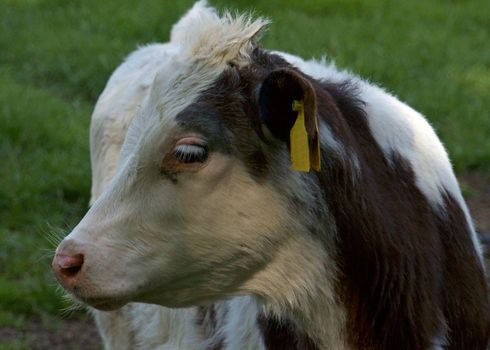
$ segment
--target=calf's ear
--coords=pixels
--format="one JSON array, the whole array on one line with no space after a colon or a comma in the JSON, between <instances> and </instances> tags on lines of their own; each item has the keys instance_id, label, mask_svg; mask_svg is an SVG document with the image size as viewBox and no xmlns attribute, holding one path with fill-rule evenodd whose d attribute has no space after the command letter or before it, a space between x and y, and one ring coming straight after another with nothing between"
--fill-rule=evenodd
<instances>
[{"instance_id":1,"label":"calf's ear","mask_svg":"<svg viewBox=\"0 0 490 350\"><path fill-rule=\"evenodd\" d=\"M320 150L315 92L313 87L309 81L298 73L291 69L279 69L272 72L265 78L260 87L258 98L259 115L261 123L266 126L273 136L287 143L291 156L292 169L302 171L308 171L312 168L320 171Z\"/></svg>"}]
</instances>

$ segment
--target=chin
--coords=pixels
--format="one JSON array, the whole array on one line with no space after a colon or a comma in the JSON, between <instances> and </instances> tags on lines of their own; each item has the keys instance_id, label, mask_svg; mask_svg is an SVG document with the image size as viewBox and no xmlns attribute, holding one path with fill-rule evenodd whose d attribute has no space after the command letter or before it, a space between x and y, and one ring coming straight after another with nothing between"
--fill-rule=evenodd
<instances>
[{"instance_id":1,"label":"chin","mask_svg":"<svg viewBox=\"0 0 490 350\"><path fill-rule=\"evenodd\" d=\"M128 301L124 300L113 299L105 298L77 298L77 300L90 307L96 309L100 311L113 311L118 309L122 307L128 303Z\"/></svg>"}]
</instances>

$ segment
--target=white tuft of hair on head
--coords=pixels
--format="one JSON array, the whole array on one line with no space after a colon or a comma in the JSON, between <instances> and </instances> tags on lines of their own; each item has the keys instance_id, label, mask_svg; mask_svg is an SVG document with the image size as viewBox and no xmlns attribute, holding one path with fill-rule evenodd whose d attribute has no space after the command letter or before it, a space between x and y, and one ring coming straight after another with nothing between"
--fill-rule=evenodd
<instances>
[{"instance_id":1,"label":"white tuft of hair on head","mask_svg":"<svg viewBox=\"0 0 490 350\"><path fill-rule=\"evenodd\" d=\"M209 17L216 16L216 10L208 5L207 0L200 0L195 3L192 8L188 10L186 14L176 23L172 26L170 37L170 42L177 44L184 42L187 35L187 28L191 26L196 22L199 22L201 17Z\"/></svg>"},{"instance_id":2,"label":"white tuft of hair on head","mask_svg":"<svg viewBox=\"0 0 490 350\"><path fill-rule=\"evenodd\" d=\"M220 16L215 9L209 6L205 0L200 0L173 26L171 33L171 42L181 46L182 52L182 58L200 60L212 65L222 66L230 63L240 67L248 64L250 59L250 53L264 28L271 22L264 18L253 19L250 14L233 15L226 11Z\"/></svg>"}]
</instances>

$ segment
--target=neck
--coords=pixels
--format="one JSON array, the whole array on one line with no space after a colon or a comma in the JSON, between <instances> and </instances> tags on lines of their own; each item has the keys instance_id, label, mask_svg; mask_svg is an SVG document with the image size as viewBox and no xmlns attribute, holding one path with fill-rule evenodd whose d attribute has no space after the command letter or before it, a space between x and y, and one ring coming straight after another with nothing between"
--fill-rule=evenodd
<instances>
[{"instance_id":1,"label":"neck","mask_svg":"<svg viewBox=\"0 0 490 350\"><path fill-rule=\"evenodd\" d=\"M333 258L327 252L333 252L333 242L327 242L311 232L301 232L305 230L290 235L289 239L277 248L277 252L272 261L249 280L244 287L244 292L256 295L263 305L259 323L267 348L284 348L284 344L275 344L281 341L288 341L288 349L300 348L311 349L345 349L345 312L335 294L336 268Z\"/></svg>"}]
</instances>

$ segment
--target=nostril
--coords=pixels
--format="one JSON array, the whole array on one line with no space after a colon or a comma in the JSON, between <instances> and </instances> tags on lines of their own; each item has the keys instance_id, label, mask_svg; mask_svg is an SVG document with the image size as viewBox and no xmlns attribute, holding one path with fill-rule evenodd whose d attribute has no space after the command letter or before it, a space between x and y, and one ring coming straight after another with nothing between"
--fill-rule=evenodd
<instances>
[{"instance_id":1,"label":"nostril","mask_svg":"<svg viewBox=\"0 0 490 350\"><path fill-rule=\"evenodd\" d=\"M81 269L81 264L80 266L76 266L67 268L62 268L60 271L60 273L66 277L72 277L76 275Z\"/></svg>"},{"instance_id":2,"label":"nostril","mask_svg":"<svg viewBox=\"0 0 490 350\"><path fill-rule=\"evenodd\" d=\"M72 277L78 274L82 267L83 266L84 258L83 254L65 255L61 254L56 256L54 262L55 268L60 275L65 278Z\"/></svg>"}]
</instances>

